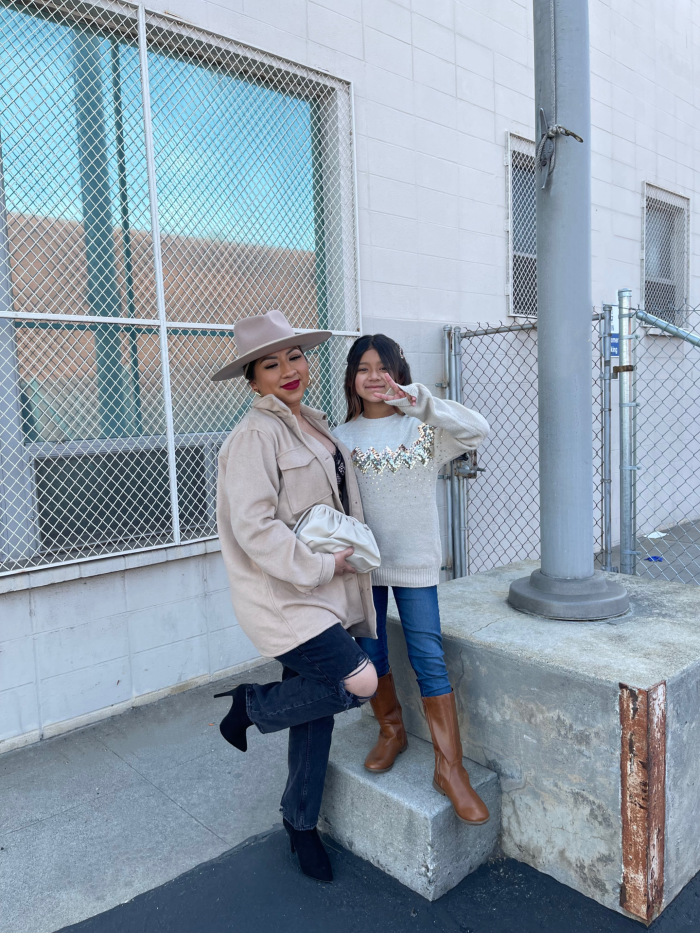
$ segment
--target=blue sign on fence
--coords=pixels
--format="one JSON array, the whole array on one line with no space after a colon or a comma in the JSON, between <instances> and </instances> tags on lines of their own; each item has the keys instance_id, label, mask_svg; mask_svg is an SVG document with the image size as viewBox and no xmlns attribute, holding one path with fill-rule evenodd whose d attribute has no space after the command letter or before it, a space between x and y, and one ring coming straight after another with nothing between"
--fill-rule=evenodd
<instances>
[{"instance_id":1,"label":"blue sign on fence","mask_svg":"<svg viewBox=\"0 0 700 933\"><path fill-rule=\"evenodd\" d=\"M617 306L613 305L611 319L611 357L615 358L619 358L619 314Z\"/></svg>"}]
</instances>

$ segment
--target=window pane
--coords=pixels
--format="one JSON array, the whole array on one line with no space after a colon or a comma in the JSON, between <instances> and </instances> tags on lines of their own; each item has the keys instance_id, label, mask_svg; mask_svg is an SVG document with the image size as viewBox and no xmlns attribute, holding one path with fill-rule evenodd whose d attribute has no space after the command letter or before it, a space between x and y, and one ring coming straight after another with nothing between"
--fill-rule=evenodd
<instances>
[{"instance_id":1,"label":"window pane","mask_svg":"<svg viewBox=\"0 0 700 933\"><path fill-rule=\"evenodd\" d=\"M534 162L533 158L523 153L512 152L512 184L513 238L513 252L536 255L536 196Z\"/></svg>"},{"instance_id":2,"label":"window pane","mask_svg":"<svg viewBox=\"0 0 700 933\"><path fill-rule=\"evenodd\" d=\"M4 103L0 133L12 272L13 304L16 311L156 317L150 238L150 218L144 152L138 52L133 43L53 17L42 18L10 7L0 7L0 81Z\"/></svg>"},{"instance_id":3,"label":"window pane","mask_svg":"<svg viewBox=\"0 0 700 933\"><path fill-rule=\"evenodd\" d=\"M645 245L645 258L647 278L663 278L669 280L673 277L674 217L673 208L648 198L647 211Z\"/></svg>"},{"instance_id":4,"label":"window pane","mask_svg":"<svg viewBox=\"0 0 700 933\"><path fill-rule=\"evenodd\" d=\"M323 206L319 201L320 177L314 154L315 107L303 82L278 90L275 75L261 67L243 77L240 59L209 49L209 61L202 63L203 49L184 46L176 55L149 51L149 65L167 309L169 320L227 322L279 306L296 327L316 327L322 298Z\"/></svg>"}]
</instances>

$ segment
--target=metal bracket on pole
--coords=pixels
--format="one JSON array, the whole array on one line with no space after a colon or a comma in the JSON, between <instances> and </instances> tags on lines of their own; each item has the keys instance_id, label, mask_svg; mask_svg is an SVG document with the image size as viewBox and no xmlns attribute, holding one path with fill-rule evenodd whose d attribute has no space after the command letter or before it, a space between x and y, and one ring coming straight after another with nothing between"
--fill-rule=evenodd
<instances>
[{"instance_id":1,"label":"metal bracket on pole","mask_svg":"<svg viewBox=\"0 0 700 933\"><path fill-rule=\"evenodd\" d=\"M535 164L543 174L542 188L546 187L547 182L555 167L556 155L556 141L558 136L570 136L580 143L583 143L583 138L566 128L558 124L548 122L544 108L539 108L540 131L541 135L536 150Z\"/></svg>"}]
</instances>

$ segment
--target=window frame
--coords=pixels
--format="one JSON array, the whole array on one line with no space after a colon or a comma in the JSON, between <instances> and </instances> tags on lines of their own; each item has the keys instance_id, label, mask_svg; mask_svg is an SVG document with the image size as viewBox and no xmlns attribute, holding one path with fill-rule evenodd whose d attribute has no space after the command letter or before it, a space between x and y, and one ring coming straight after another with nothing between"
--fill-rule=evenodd
<instances>
[{"instance_id":1,"label":"window frame","mask_svg":"<svg viewBox=\"0 0 700 933\"><path fill-rule=\"evenodd\" d=\"M36 15L43 19L89 23L118 36L135 28L139 14L145 18L145 47L139 46L145 56L150 52L196 47L203 66L234 54L240 58L242 76L246 68L253 74L266 67L266 79L281 91L301 77L307 84L314 112L315 127L314 160L323 159L322 171L336 187L333 205L323 204L322 284L317 286L317 313L324 326L344 345L361 333L359 246L353 82L244 44L224 35L194 26L170 14L152 13L127 2L56 0L36 0ZM40 548L36 464L47 459L92 456L127 451L202 448L205 464L205 493L207 518L215 518L217 453L228 432L201 430L176 431L170 419L166 434L117 437L87 440L61 441L30 439L23 430L16 342L9 337L6 342L14 348L6 376L8 404L15 401L15 428L22 446L6 431L0 432L0 492L21 499L28 527L24 539L33 542L31 556L15 561L10 526L14 518L0 506L0 576L94 560L216 539L216 534L193 535L175 533L162 543L140 547L123 547L53 560L51 550ZM234 324L213 321L169 319L167 309L159 320L127 316L123 308L116 317L99 318L94 315L15 311L12 285L0 284L7 307L0 307L0 323L10 335L15 321L65 322L68 326L96 324L110 328L160 328L166 353L162 365L164 403L172 408L172 390L164 372L169 369L168 337L186 329L233 334ZM318 356L322 383L317 392L327 406L341 405L344 390L337 369L338 347ZM163 241L164 234L153 248L154 259ZM329 292L335 302L328 318ZM173 479L173 460L168 469L177 489L177 476ZM86 543L85 551L94 549L91 542ZM142 72L141 94L145 90ZM309 328L295 328L299 334ZM13 481L13 472L22 479ZM31 559L42 554L47 559ZM332 226L334 237L327 235Z\"/></svg>"},{"instance_id":2,"label":"window frame","mask_svg":"<svg viewBox=\"0 0 700 933\"><path fill-rule=\"evenodd\" d=\"M686 326L690 299L690 198L660 186L644 181L642 185L642 196L641 200L642 212L640 261L640 306L646 309L646 292L647 282L653 282L657 284L667 284L677 287L677 280L647 277L647 258L649 202L653 201L667 205L671 211L682 212L682 219L674 221L674 236L682 235L684 241L680 250L675 250L683 253L682 262L682 286L684 294L682 302L674 302L673 314L669 315L670 323L680 327ZM661 336L664 332L645 324L647 331ZM654 309L649 309L649 313L654 313Z\"/></svg>"}]
</instances>

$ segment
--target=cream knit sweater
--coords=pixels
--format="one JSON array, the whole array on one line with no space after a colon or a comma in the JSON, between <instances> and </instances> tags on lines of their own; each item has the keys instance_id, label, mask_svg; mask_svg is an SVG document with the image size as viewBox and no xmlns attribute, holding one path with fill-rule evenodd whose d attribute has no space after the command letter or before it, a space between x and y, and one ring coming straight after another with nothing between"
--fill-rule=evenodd
<instances>
[{"instance_id":1,"label":"cream knit sweater","mask_svg":"<svg viewBox=\"0 0 700 933\"><path fill-rule=\"evenodd\" d=\"M381 567L372 573L372 584L411 587L426 587L438 584L441 561L441 548L436 497L437 477L441 466L468 450L477 448L488 434L489 426L482 416L456 402L434 398L426 387L420 384L412 384L401 388L417 400L413 407L408 398L390 402L398 410L396 414L378 419L368 419L361 415L353 421L336 427L332 432L351 452L360 489L365 520L375 535L382 558Z\"/></svg>"}]
</instances>

